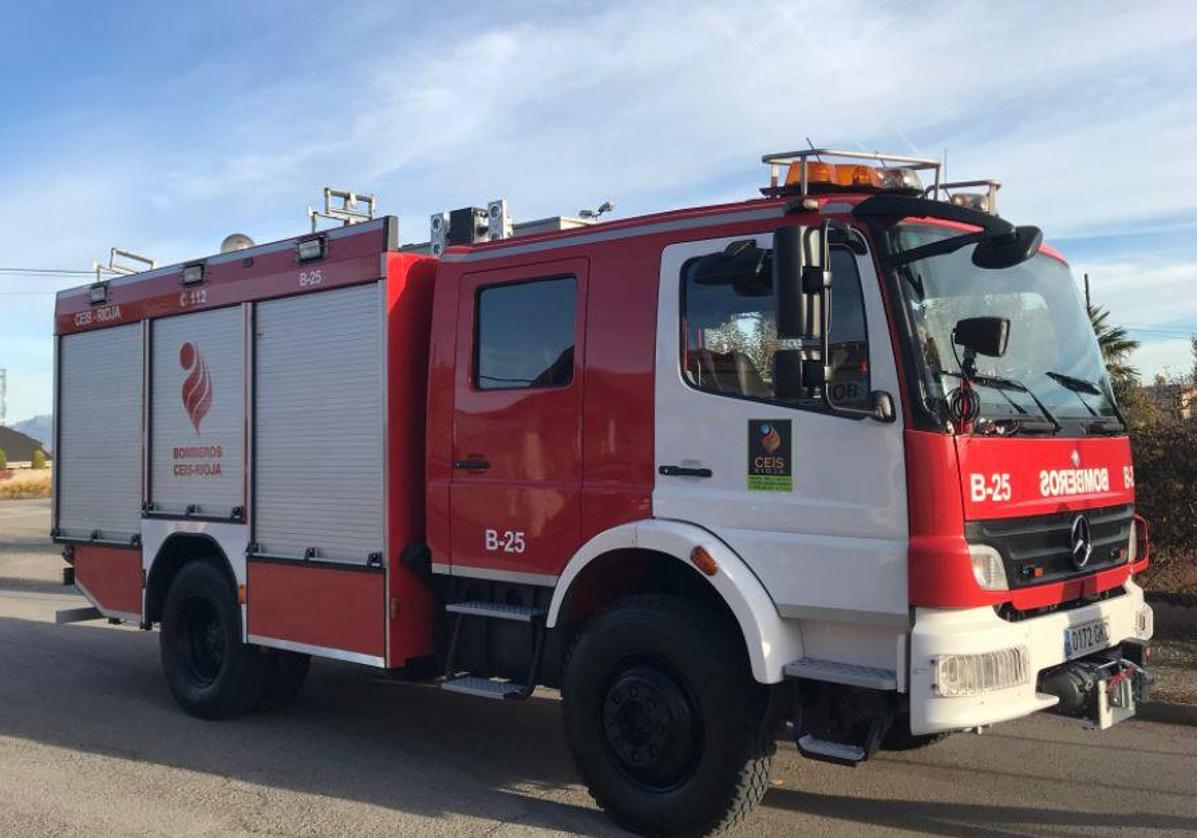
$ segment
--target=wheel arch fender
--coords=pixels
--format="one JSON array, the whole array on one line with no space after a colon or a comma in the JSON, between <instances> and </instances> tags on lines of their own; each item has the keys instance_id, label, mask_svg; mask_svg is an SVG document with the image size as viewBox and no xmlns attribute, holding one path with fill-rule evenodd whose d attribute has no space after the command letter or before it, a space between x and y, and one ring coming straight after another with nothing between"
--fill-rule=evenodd
<instances>
[{"instance_id":1,"label":"wheel arch fender","mask_svg":"<svg viewBox=\"0 0 1197 838\"><path fill-rule=\"evenodd\" d=\"M177 531L166 536L147 559L144 617L148 624L159 621L167 593L174 578L183 567L192 561L203 561L211 564L225 574L235 593L240 583L234 565L222 544L212 534L181 531Z\"/></svg>"},{"instance_id":2,"label":"wheel arch fender","mask_svg":"<svg viewBox=\"0 0 1197 838\"><path fill-rule=\"evenodd\" d=\"M548 628L555 628L575 582L593 562L616 551L643 550L668 556L688 568L711 586L732 614L739 628L755 679L762 683L778 683L784 678L784 665L802 656L802 638L797 622L784 620L763 585L739 555L710 531L690 522L656 519L646 519L617 526L595 535L572 556L559 578L549 606L546 622ZM689 559L695 547L702 547L718 565L717 571L709 576L698 569Z\"/></svg>"}]
</instances>

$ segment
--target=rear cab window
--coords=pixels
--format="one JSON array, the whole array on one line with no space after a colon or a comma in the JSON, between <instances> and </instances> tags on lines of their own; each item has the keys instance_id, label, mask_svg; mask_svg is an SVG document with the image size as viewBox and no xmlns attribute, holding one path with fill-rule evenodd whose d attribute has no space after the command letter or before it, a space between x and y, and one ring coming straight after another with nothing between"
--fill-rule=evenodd
<instances>
[{"instance_id":1,"label":"rear cab window","mask_svg":"<svg viewBox=\"0 0 1197 838\"><path fill-rule=\"evenodd\" d=\"M473 388L480 390L528 389L564 387L572 382L574 365L576 278L567 276L484 287L479 290L476 310Z\"/></svg>"}]
</instances>

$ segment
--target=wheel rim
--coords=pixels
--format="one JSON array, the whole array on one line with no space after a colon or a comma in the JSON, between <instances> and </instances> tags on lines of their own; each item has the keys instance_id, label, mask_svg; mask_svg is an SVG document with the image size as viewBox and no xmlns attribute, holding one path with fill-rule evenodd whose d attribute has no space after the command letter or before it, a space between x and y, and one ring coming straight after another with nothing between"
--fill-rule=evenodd
<instances>
[{"instance_id":1,"label":"wheel rim","mask_svg":"<svg viewBox=\"0 0 1197 838\"><path fill-rule=\"evenodd\" d=\"M701 753L701 728L695 702L685 683L660 665L652 662L641 662L621 668L612 679L604 697L601 714L601 726L607 749L623 773L636 782L654 791L666 791L684 783L694 771Z\"/></svg>"},{"instance_id":2,"label":"wheel rim","mask_svg":"<svg viewBox=\"0 0 1197 838\"><path fill-rule=\"evenodd\" d=\"M203 598L192 598L186 602L183 611L180 645L188 676L192 682L201 687L209 686L218 678L224 664L227 639L225 631L216 610L208 600Z\"/></svg>"}]
</instances>

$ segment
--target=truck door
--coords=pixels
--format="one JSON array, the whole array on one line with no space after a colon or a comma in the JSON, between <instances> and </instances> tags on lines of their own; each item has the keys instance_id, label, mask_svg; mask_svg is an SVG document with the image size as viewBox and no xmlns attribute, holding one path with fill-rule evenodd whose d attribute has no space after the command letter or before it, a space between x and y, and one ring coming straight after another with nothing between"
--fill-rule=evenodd
<instances>
[{"instance_id":1,"label":"truck door","mask_svg":"<svg viewBox=\"0 0 1197 838\"><path fill-rule=\"evenodd\" d=\"M587 260L575 259L464 275L460 291L454 396L453 476L450 488L452 574L551 585L578 544L580 529L582 371L583 363Z\"/></svg>"},{"instance_id":2,"label":"truck door","mask_svg":"<svg viewBox=\"0 0 1197 838\"><path fill-rule=\"evenodd\" d=\"M658 312L655 438L658 470L652 503L655 516L692 521L711 530L743 558L763 582L784 616L896 625L907 621L905 470L901 421L890 424L831 412L818 400L786 403L775 395L772 368L777 345L771 277L742 279L705 275L696 270L700 257L722 252L733 239L674 244L663 251ZM867 407L870 388L886 390L898 401L898 378L880 291L872 261L861 242L855 251L844 246L832 248L833 289L830 337L836 401L856 400ZM758 248L771 248L771 235L756 237Z\"/></svg>"}]
</instances>

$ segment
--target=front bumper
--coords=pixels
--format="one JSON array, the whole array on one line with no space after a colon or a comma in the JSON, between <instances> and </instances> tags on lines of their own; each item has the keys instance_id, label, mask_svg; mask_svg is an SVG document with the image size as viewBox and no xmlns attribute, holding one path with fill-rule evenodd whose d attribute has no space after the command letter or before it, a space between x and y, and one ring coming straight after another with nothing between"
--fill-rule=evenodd
<instances>
[{"instance_id":1,"label":"front bumper","mask_svg":"<svg viewBox=\"0 0 1197 838\"><path fill-rule=\"evenodd\" d=\"M1040 672L1066 662L1064 635L1068 627L1102 619L1109 620L1109 647L1128 639L1148 640L1152 633L1152 614L1140 587L1128 579L1123 595L1085 606L1010 623L1000 617L989 607L966 609L917 608L910 649L910 709L912 733L927 734L976 727L1018 718L1056 705L1058 698L1037 691ZM1017 648L1024 647L1028 655L1028 677L1018 685L972 695L945 696L936 692L936 663L943 655L971 655Z\"/></svg>"}]
</instances>

